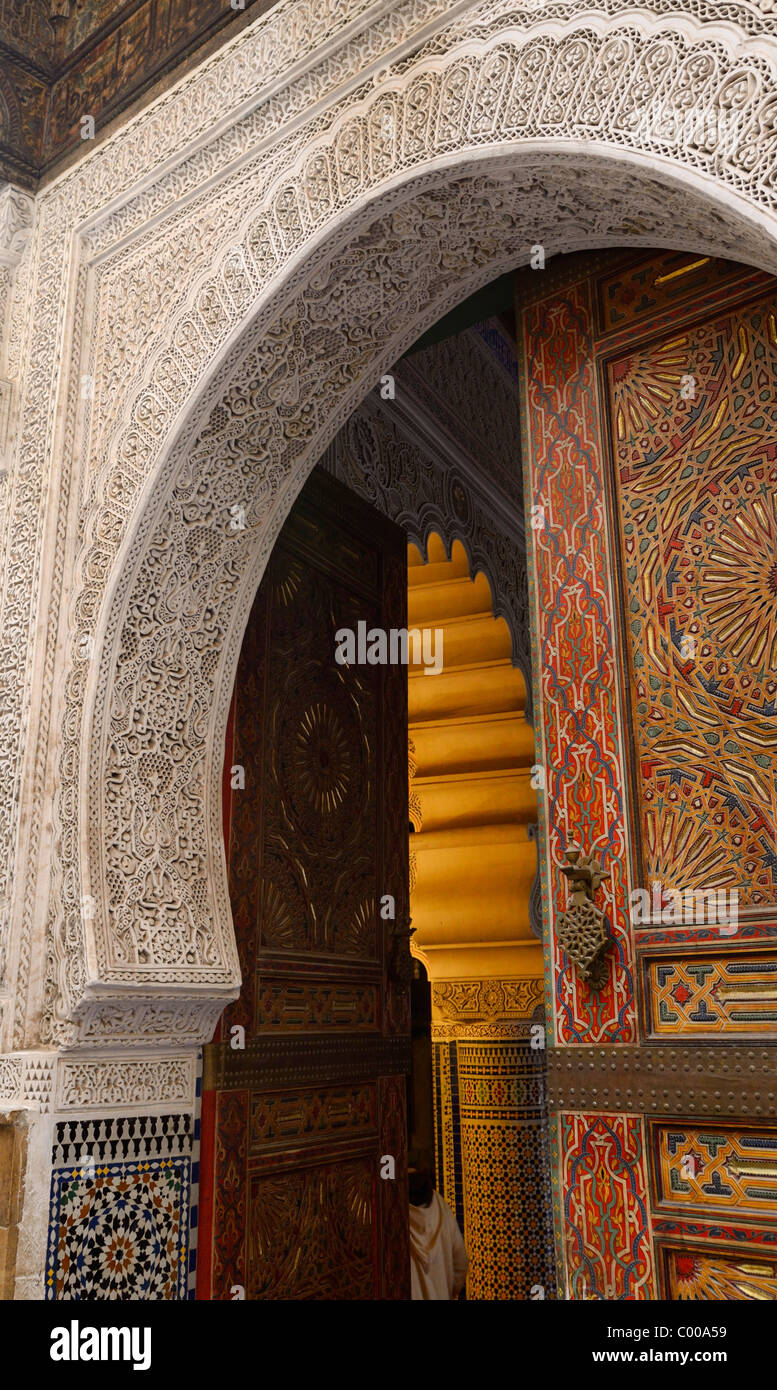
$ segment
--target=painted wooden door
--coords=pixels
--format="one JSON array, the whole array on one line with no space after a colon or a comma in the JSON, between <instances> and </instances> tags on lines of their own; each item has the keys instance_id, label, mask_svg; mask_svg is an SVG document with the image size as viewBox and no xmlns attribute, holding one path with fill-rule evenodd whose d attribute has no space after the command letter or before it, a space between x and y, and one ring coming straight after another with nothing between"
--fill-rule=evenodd
<instances>
[{"instance_id":1,"label":"painted wooden door","mask_svg":"<svg viewBox=\"0 0 777 1390\"><path fill-rule=\"evenodd\" d=\"M403 628L407 620L406 544L404 533L319 469L306 485L284 526L258 591L243 643L226 751L225 813L230 889L243 981L240 997L226 1012L205 1058L202 1139L199 1298L296 1299L404 1298L409 1296L405 1094L409 1055L407 672L403 665L338 665L335 636L340 629Z\"/></svg>"},{"instance_id":2,"label":"painted wooden door","mask_svg":"<svg viewBox=\"0 0 777 1390\"><path fill-rule=\"evenodd\" d=\"M573 1299L774 1299L777 1295L777 1203L774 1195L777 932L777 564L777 284L752 268L676 251L569 258L548 283L524 275L516 301L522 349L527 511L531 507L531 584L537 682L537 759L543 771L543 889L546 932L549 1096L552 1109L560 1288ZM568 883L575 844L598 862L596 879ZM599 912L608 921L605 948L594 961Z\"/></svg>"}]
</instances>

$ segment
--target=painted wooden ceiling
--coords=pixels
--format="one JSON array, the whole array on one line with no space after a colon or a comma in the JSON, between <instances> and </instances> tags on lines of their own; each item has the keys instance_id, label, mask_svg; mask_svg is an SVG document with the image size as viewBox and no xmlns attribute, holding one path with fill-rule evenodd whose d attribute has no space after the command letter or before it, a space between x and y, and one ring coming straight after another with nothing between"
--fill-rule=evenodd
<instances>
[{"instance_id":1,"label":"painted wooden ceiling","mask_svg":"<svg viewBox=\"0 0 777 1390\"><path fill-rule=\"evenodd\" d=\"M31 189L80 153L91 128L82 118L92 116L96 140L124 113L142 99L148 100L247 23L271 7L272 0L245 0L244 8L233 9L229 0L0 0L0 177Z\"/></svg>"}]
</instances>

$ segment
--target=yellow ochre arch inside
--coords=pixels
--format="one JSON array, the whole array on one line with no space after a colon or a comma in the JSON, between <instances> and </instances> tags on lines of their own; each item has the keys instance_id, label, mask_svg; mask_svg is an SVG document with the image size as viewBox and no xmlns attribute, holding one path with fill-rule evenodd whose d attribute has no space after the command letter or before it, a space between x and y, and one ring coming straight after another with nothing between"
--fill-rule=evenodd
<instances>
[{"instance_id":1,"label":"yellow ochre arch inside","mask_svg":"<svg viewBox=\"0 0 777 1390\"><path fill-rule=\"evenodd\" d=\"M527 829L537 818L536 792L531 785L535 735L525 716L527 693L523 674L512 665L510 632L504 619L494 617L489 583L483 572L472 577L464 545L454 540L449 560L443 540L435 532L428 538L426 558L412 543L408 548L408 628L439 628L443 635L443 667L439 675L426 675L421 663L409 667L408 718L410 747L411 837L411 908L414 954L423 961L431 981L543 978L542 947L530 928L529 901L536 870L536 847Z\"/></svg>"}]
</instances>

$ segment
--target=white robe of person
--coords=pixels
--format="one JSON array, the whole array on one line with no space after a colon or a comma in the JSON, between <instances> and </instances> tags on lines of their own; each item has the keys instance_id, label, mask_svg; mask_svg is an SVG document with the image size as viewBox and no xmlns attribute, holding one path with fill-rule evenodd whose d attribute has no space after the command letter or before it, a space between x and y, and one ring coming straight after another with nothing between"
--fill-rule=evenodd
<instances>
[{"instance_id":1,"label":"white robe of person","mask_svg":"<svg viewBox=\"0 0 777 1390\"><path fill-rule=\"evenodd\" d=\"M464 1286L467 1263L465 1243L452 1211L435 1190L428 1207L410 1205L411 1299L440 1300L455 1300Z\"/></svg>"}]
</instances>

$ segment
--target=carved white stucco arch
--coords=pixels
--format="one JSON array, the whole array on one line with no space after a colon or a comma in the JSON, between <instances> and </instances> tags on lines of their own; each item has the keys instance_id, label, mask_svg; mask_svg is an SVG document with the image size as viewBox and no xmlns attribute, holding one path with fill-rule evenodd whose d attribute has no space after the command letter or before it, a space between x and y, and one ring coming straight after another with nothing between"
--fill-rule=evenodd
<instances>
[{"instance_id":1,"label":"carved white stucco arch","mask_svg":"<svg viewBox=\"0 0 777 1390\"><path fill-rule=\"evenodd\" d=\"M51 897L47 1036L75 1039L74 1009L87 1041L176 1034L187 1009L191 1038L202 1037L238 980L219 831L218 778L223 731L243 625L266 558L296 492L332 435L384 369L438 316L491 277L526 261L538 241L550 252L613 244L680 246L751 261L777 273L775 46L751 27L746 40L732 10L720 26L649 12L637 15L614 3L596 13L559 3L542 26L517 21L504 4L465 8L412 57L403 53L380 79L359 85L324 119L316 112L275 164L247 207L230 205L219 253L183 278L176 304L121 384L100 468L83 483L82 543L76 569L60 776L59 863ZM671 116L696 104L719 113L720 142L682 143ZM194 201L171 219L171 243L202 212ZM95 639L95 660L79 661L76 644L86 633ZM229 531L231 505L246 506L246 531ZM83 894L94 898L95 916L83 917Z\"/></svg>"}]
</instances>

